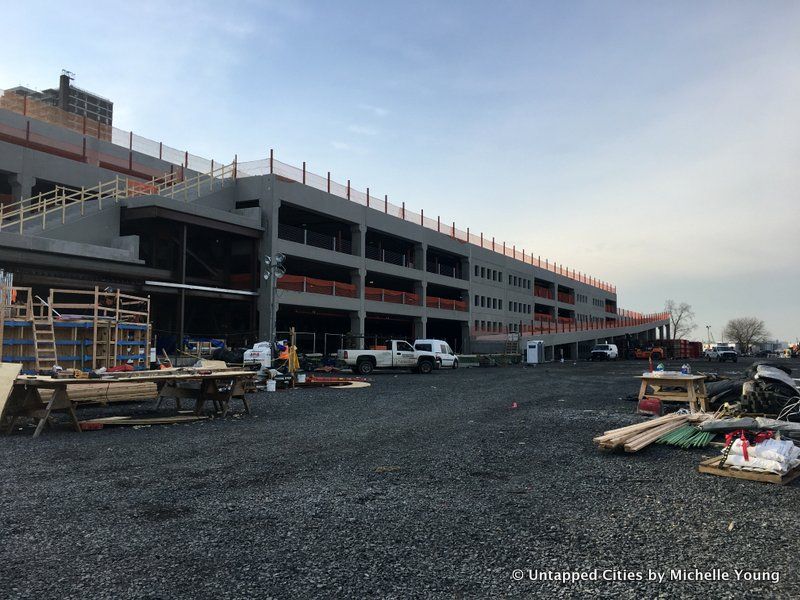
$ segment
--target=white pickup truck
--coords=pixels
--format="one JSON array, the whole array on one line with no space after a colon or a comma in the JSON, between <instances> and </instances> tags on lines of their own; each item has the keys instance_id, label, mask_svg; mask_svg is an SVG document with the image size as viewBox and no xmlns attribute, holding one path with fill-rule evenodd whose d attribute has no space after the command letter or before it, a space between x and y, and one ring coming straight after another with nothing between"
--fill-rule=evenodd
<instances>
[{"instance_id":1,"label":"white pickup truck","mask_svg":"<svg viewBox=\"0 0 800 600\"><path fill-rule=\"evenodd\" d=\"M415 350L408 342L400 340L386 340L385 345L387 350L338 350L338 359L358 373L364 375L370 374L374 369L409 369L416 373L429 374L437 367L435 353Z\"/></svg>"},{"instance_id":2,"label":"white pickup truck","mask_svg":"<svg viewBox=\"0 0 800 600\"><path fill-rule=\"evenodd\" d=\"M729 360L733 362L738 362L738 354L735 349L729 346L717 345L709 348L704 351L704 356L708 361L715 360L722 362Z\"/></svg>"}]
</instances>

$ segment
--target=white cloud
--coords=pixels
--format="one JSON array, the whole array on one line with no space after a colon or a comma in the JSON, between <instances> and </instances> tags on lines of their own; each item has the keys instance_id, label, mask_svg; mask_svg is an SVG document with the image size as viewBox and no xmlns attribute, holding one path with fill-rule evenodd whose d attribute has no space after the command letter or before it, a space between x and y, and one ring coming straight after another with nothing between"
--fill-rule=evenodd
<instances>
[{"instance_id":1,"label":"white cloud","mask_svg":"<svg viewBox=\"0 0 800 600\"><path fill-rule=\"evenodd\" d=\"M348 127L348 131L361 135L374 136L378 134L378 131L375 129L367 126L357 125L351 125Z\"/></svg>"},{"instance_id":2,"label":"white cloud","mask_svg":"<svg viewBox=\"0 0 800 600\"><path fill-rule=\"evenodd\" d=\"M378 117L384 117L388 115L390 111L388 109L381 107L368 104L361 104L357 107L363 110L369 112L374 115Z\"/></svg>"}]
</instances>

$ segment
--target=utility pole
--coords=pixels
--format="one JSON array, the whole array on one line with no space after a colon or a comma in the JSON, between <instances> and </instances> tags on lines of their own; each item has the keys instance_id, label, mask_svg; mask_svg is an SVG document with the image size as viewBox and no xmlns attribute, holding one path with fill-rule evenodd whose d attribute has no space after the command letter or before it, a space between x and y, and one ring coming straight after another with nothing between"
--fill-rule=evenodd
<instances>
[{"instance_id":1,"label":"utility pole","mask_svg":"<svg viewBox=\"0 0 800 600\"><path fill-rule=\"evenodd\" d=\"M277 281L287 273L284 266L286 256L282 253L278 252L273 256L266 255L264 258L264 279L270 282L270 305L268 331L269 331L269 341L274 341L277 336L276 326L277 310Z\"/></svg>"}]
</instances>

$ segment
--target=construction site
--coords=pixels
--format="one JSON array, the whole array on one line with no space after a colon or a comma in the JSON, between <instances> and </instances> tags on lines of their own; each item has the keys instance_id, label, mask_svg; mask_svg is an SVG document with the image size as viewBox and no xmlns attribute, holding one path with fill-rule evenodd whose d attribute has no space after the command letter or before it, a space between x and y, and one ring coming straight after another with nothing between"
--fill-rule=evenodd
<instances>
[{"instance_id":1,"label":"construction site","mask_svg":"<svg viewBox=\"0 0 800 600\"><path fill-rule=\"evenodd\" d=\"M671 312L622 309L617 286L532 250L364 188L322 170L280 162L273 150L249 160L204 158L114 127L112 101L75 87L66 72L57 90L8 89L0 94L0 457L6 491L0 502L5 528L0 586L11 597L183 597L190 588L194 597L453 597L730 594L736 589L794 598L800 590L791 552L764 555L764 539L781 548L795 537L793 481L800 475L800 402L795 355L759 362L729 346L675 338ZM27 581L25 565L46 556L37 578Z\"/></svg>"}]
</instances>

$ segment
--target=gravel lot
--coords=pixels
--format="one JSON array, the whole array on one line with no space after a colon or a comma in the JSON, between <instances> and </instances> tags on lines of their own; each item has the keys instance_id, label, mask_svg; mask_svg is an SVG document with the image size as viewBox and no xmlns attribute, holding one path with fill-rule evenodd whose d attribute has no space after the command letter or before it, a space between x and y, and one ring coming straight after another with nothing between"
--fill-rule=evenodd
<instances>
[{"instance_id":1,"label":"gravel lot","mask_svg":"<svg viewBox=\"0 0 800 600\"><path fill-rule=\"evenodd\" d=\"M254 399L254 415L183 425L107 429L76 434L64 428L30 440L31 428L0 438L0 558L0 595L13 598L497 597L512 596L689 597L703 593L722 598L760 593L775 597L798 597L798 484L782 487L697 474L696 464L717 450L693 451L653 447L634 455L600 453L590 440L601 431L639 421L629 397L639 389L632 376L642 371L644 362L584 363L521 368L465 369L422 375L381 373L370 377L372 388L348 390L319 389L264 393ZM514 581L514 569L605 575L618 581ZM731 581L694 582L670 580L670 569L721 570ZM780 582L737 581L735 570L779 572ZM152 410L152 405L116 407L126 413ZM749 363L717 365L723 373L742 369ZM648 570L665 574L663 583L647 582ZM624 581L625 572L645 581Z\"/></svg>"}]
</instances>

